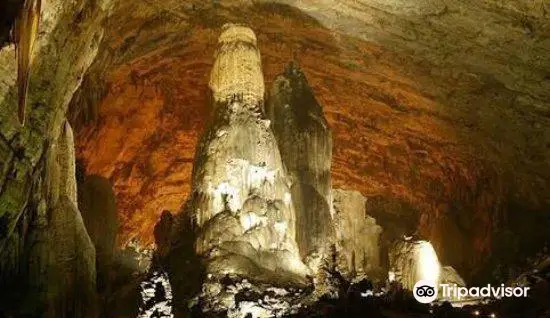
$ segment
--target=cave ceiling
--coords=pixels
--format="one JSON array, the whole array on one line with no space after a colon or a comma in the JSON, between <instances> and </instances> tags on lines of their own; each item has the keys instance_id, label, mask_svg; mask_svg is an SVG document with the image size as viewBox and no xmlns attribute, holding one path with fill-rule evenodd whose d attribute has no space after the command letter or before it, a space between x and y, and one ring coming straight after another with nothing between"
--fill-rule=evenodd
<instances>
[{"instance_id":1,"label":"cave ceiling","mask_svg":"<svg viewBox=\"0 0 550 318\"><path fill-rule=\"evenodd\" d=\"M121 223L119 241L123 243L136 236L144 243L151 243L154 224L163 209L177 212L189 193L195 146L209 116L208 80L220 27L227 22L248 24L257 34L267 89L289 61L296 60L304 72L328 120L334 139L332 177L333 187L358 190L373 203L373 209L386 209L390 214L411 213L416 215L419 232L439 244L453 239L453 233L474 233L468 246L457 244L455 253L460 256L473 246L477 252L460 261L466 266L476 263L491 246L491 237L483 234L494 228L513 200L527 210L538 211L547 209L550 203L550 6L546 0L528 1L345 0L287 1L113 1L108 3L109 16L96 27L104 29L99 48L70 104L69 115L75 129L77 154L87 174L98 174L110 179L115 190ZM92 1L71 18L75 28L84 20L96 1Z\"/></svg>"}]
</instances>

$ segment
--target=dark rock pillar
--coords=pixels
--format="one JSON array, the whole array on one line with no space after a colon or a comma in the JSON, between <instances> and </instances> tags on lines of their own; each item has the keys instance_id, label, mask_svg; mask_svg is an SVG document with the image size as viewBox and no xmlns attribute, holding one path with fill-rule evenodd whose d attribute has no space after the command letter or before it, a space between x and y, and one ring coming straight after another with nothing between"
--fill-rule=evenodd
<instances>
[{"instance_id":1,"label":"dark rock pillar","mask_svg":"<svg viewBox=\"0 0 550 318\"><path fill-rule=\"evenodd\" d=\"M109 269L114 261L116 236L118 229L118 224L115 194L109 181L104 177L92 175L93 176L84 176L84 181L80 183L78 200L83 219L91 239L96 249L98 285L98 288L101 292L108 285L109 277Z\"/></svg>"},{"instance_id":2,"label":"dark rock pillar","mask_svg":"<svg viewBox=\"0 0 550 318\"><path fill-rule=\"evenodd\" d=\"M283 73L276 78L270 93L266 111L272 123L272 129L276 137L283 162L292 178L291 192L296 213L297 240L302 258L307 259L309 265L315 269L314 261L324 254L327 246L332 241L334 233L330 211L331 195L331 184L330 173L332 154L332 136L320 104L316 100L310 87L304 75L295 64L290 64Z\"/></svg>"}]
</instances>

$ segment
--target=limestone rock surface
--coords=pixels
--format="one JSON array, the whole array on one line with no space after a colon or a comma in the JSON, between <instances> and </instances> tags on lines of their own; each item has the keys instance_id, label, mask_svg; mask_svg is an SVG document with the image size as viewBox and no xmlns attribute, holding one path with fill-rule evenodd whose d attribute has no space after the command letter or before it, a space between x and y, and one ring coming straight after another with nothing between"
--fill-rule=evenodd
<instances>
[{"instance_id":1,"label":"limestone rock surface","mask_svg":"<svg viewBox=\"0 0 550 318\"><path fill-rule=\"evenodd\" d=\"M33 245L29 252L29 274L28 278L31 292L38 291L36 295L39 303L38 307L39 311L43 311L42 317L95 317L97 309L96 282L96 263L94 246L88 235L79 211L71 200L65 196L61 196L56 206L51 211L51 217L46 227L35 230L31 236Z\"/></svg>"},{"instance_id":2,"label":"limestone rock surface","mask_svg":"<svg viewBox=\"0 0 550 318\"><path fill-rule=\"evenodd\" d=\"M71 129L67 122L60 135L48 152L48 161L45 178L48 191L47 201L51 208L38 208L37 214L30 224L28 244L26 283L28 291L25 299L31 304L27 310L23 304L22 311L30 310L32 314L42 312L41 317L95 317L97 308L96 285L96 254L94 246L87 231L80 212L76 205L76 184L74 146Z\"/></svg>"},{"instance_id":3,"label":"limestone rock surface","mask_svg":"<svg viewBox=\"0 0 550 318\"><path fill-rule=\"evenodd\" d=\"M13 316L76 317L86 317L94 312L95 274L95 253L76 204L76 187L74 168L74 146L71 127L66 123L65 111L86 70L95 56L104 30L97 24L105 17L106 1L64 1L52 0L43 6L41 23L35 48L27 104L28 122L23 128L16 119L17 100L16 87L16 63L13 45L0 44L0 278L0 290L8 290L0 306ZM74 20L80 11L86 19Z\"/></svg>"}]
</instances>

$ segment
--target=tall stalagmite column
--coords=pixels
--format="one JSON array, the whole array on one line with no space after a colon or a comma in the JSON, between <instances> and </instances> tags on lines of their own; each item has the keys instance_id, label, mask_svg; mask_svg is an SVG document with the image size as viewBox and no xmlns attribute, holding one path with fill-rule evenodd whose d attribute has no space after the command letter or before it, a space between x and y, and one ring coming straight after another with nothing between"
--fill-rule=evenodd
<instances>
[{"instance_id":1,"label":"tall stalagmite column","mask_svg":"<svg viewBox=\"0 0 550 318\"><path fill-rule=\"evenodd\" d=\"M194 219L199 229L196 244L196 252L207 259L207 272L216 276L232 274L270 282L304 282L307 269L301 261L295 238L296 232L295 226L296 218L292 202L288 178L285 172L276 141L263 112L264 88L260 57L253 31L246 27L226 24L219 39L219 46L210 81L214 102L213 117L197 149L193 175L193 194L192 203Z\"/></svg>"}]
</instances>

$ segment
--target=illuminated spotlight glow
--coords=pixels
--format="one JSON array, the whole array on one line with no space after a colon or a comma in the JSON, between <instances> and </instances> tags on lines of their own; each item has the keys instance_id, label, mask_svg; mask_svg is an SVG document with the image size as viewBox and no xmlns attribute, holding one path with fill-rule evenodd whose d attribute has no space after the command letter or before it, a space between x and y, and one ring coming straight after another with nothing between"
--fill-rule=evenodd
<instances>
[{"instance_id":1,"label":"illuminated spotlight glow","mask_svg":"<svg viewBox=\"0 0 550 318\"><path fill-rule=\"evenodd\" d=\"M477 310L475 310L475 312L474 310L472 314L475 316L479 316L480 314L481 313Z\"/></svg>"},{"instance_id":2,"label":"illuminated spotlight glow","mask_svg":"<svg viewBox=\"0 0 550 318\"><path fill-rule=\"evenodd\" d=\"M490 316L492 318L496 318L497 317L495 313L491 313Z\"/></svg>"},{"instance_id":3,"label":"illuminated spotlight glow","mask_svg":"<svg viewBox=\"0 0 550 318\"><path fill-rule=\"evenodd\" d=\"M432 281L436 283L439 281L440 271L441 271L440 266L437 255L433 247L430 242L424 241L420 241L418 244L420 245L418 250L417 257L417 276L418 280L427 280Z\"/></svg>"}]
</instances>

